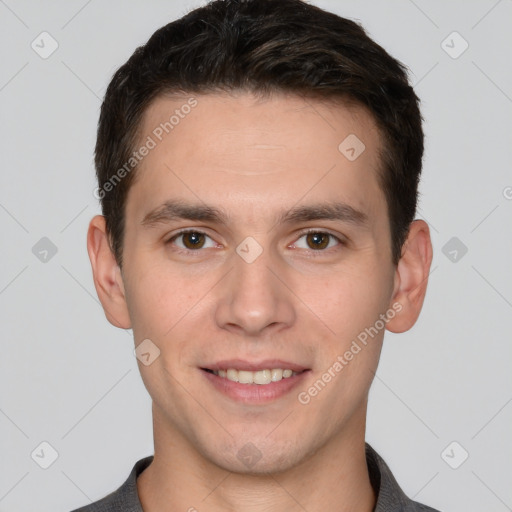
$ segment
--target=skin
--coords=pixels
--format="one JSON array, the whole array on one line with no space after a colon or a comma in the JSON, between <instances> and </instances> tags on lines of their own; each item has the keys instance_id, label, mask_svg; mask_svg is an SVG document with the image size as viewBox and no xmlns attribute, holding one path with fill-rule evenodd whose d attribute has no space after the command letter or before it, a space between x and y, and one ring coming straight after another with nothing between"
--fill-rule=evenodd
<instances>
[{"instance_id":1,"label":"skin","mask_svg":"<svg viewBox=\"0 0 512 512\"><path fill-rule=\"evenodd\" d=\"M136 345L149 338L161 353L148 367L138 361L141 376L153 402L155 460L136 480L144 511L198 510L203 511L371 511L376 503L363 453L368 392L379 361L384 328L306 405L299 403L297 393L308 389L350 347L353 340L395 304L402 308L385 326L391 332L404 332L415 324L423 303L433 253L427 224L419 219L413 222L398 265L392 264L390 231L385 198L377 180L381 139L371 115L361 107L328 104L280 94L263 100L246 93L197 95L198 105L143 159L127 199L123 270L119 268L109 246L102 215L91 219L87 241L96 289L108 320L117 327L132 328ZM235 402L214 389L199 368L230 357L251 360L276 358L297 363L310 369L299 389L264 405ZM141 225L146 214L170 198L222 208L228 216L227 224L179 219L150 226ZM367 214L365 226L338 220L318 220L288 224L275 223L276 215L299 205L322 204L340 200ZM145 113L141 141L185 102L189 96L157 98ZM350 134L356 134L367 149L354 161L349 161L337 147ZM247 236L253 237L264 251L250 264L235 251ZM195 250L186 235L166 242L183 228L193 228L205 233L203 248ZM260 460L249 469L236 455L249 442L262 454ZM321 250L302 232L309 228L341 238L328 238Z\"/></svg>"}]
</instances>

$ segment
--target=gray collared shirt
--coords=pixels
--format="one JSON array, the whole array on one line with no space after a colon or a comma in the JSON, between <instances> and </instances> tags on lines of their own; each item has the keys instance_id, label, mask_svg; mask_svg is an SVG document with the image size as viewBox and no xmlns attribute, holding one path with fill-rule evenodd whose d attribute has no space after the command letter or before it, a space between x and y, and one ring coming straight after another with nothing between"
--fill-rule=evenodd
<instances>
[{"instance_id":1,"label":"gray collared shirt","mask_svg":"<svg viewBox=\"0 0 512 512\"><path fill-rule=\"evenodd\" d=\"M366 443L366 457L371 483L378 498L373 512L440 512L432 508L409 499L401 489L386 463L368 443ZM136 462L126 481L115 491L103 498L89 505L77 509L71 512L144 512L141 505L137 490L136 479L152 462L154 456L149 456Z\"/></svg>"}]
</instances>

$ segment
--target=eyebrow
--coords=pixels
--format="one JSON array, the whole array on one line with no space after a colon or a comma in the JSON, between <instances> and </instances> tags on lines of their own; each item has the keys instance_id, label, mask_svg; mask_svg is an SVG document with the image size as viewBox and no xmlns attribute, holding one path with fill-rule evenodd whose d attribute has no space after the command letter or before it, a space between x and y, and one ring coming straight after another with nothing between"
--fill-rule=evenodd
<instances>
[{"instance_id":1,"label":"eyebrow","mask_svg":"<svg viewBox=\"0 0 512 512\"><path fill-rule=\"evenodd\" d=\"M343 202L332 202L308 205L297 206L279 213L275 224L284 224L304 222L316 220L331 220L340 221L363 227L367 226L369 220L367 214ZM141 223L145 227L152 227L159 224L169 223L176 220L183 219L208 222L227 225L229 217L224 210L208 205L187 203L180 200L168 200L145 215Z\"/></svg>"}]
</instances>

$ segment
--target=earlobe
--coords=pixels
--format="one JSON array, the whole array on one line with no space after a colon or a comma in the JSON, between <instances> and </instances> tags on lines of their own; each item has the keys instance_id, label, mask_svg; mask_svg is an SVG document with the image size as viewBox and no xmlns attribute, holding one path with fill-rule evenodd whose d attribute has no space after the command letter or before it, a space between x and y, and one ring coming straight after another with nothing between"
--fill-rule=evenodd
<instances>
[{"instance_id":1,"label":"earlobe","mask_svg":"<svg viewBox=\"0 0 512 512\"><path fill-rule=\"evenodd\" d=\"M87 237L87 248L92 267L94 284L100 301L103 307L106 316L108 320L112 325L125 329L131 328L131 323L126 302L124 285L119 267L111 250L106 229L105 218L101 215L96 215L90 222Z\"/></svg>"},{"instance_id":2,"label":"earlobe","mask_svg":"<svg viewBox=\"0 0 512 512\"><path fill-rule=\"evenodd\" d=\"M407 331L416 323L422 308L426 292L433 252L428 225L422 220L414 220L410 227L408 235L402 251L402 255L395 272L395 286L391 304L400 303L401 307L400 313L387 322L386 329L396 333Z\"/></svg>"}]
</instances>

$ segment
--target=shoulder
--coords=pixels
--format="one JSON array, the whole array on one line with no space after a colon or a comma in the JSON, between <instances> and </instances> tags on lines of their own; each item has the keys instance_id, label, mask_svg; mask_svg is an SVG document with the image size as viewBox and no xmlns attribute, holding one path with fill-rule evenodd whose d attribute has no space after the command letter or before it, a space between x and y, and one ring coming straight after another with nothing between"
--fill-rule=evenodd
<instances>
[{"instance_id":1,"label":"shoulder","mask_svg":"<svg viewBox=\"0 0 512 512\"><path fill-rule=\"evenodd\" d=\"M99 500L83 507L74 510L71 512L143 512L137 491L136 480L139 475L149 466L153 459L153 456L149 456L137 461L133 467L128 477L122 485L116 490Z\"/></svg>"},{"instance_id":2,"label":"shoulder","mask_svg":"<svg viewBox=\"0 0 512 512\"><path fill-rule=\"evenodd\" d=\"M411 500L410 499L408 503L403 509L399 509L404 511L405 512L440 512L439 510L435 509L423 504Z\"/></svg>"},{"instance_id":3,"label":"shoulder","mask_svg":"<svg viewBox=\"0 0 512 512\"><path fill-rule=\"evenodd\" d=\"M375 512L441 512L424 504L422 504L414 501L408 497L400 487L390 469L381 456L366 442L366 456L368 469L371 482L377 497Z\"/></svg>"}]
</instances>

